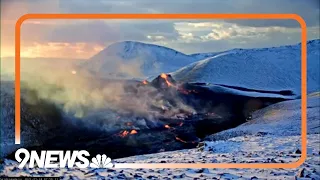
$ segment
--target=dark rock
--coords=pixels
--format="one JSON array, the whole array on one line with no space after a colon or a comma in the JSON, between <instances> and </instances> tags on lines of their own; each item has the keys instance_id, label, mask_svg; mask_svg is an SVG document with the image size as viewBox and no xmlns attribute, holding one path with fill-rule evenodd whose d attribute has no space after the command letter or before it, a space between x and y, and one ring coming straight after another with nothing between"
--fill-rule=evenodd
<instances>
[{"instance_id":1,"label":"dark rock","mask_svg":"<svg viewBox=\"0 0 320 180\"><path fill-rule=\"evenodd\" d=\"M121 179L127 179L126 175L124 174L120 174L116 176L118 177L116 178Z\"/></svg>"},{"instance_id":2,"label":"dark rock","mask_svg":"<svg viewBox=\"0 0 320 180\"><path fill-rule=\"evenodd\" d=\"M47 172L42 171L38 171L38 174L43 175L41 174L46 174Z\"/></svg>"},{"instance_id":3,"label":"dark rock","mask_svg":"<svg viewBox=\"0 0 320 180\"><path fill-rule=\"evenodd\" d=\"M197 173L209 173L209 170L206 168L202 168L200 169L195 169L194 172Z\"/></svg>"},{"instance_id":4,"label":"dark rock","mask_svg":"<svg viewBox=\"0 0 320 180\"><path fill-rule=\"evenodd\" d=\"M216 159L214 159L210 162L214 163L218 163L218 160Z\"/></svg>"},{"instance_id":5,"label":"dark rock","mask_svg":"<svg viewBox=\"0 0 320 180\"><path fill-rule=\"evenodd\" d=\"M276 160L272 158L270 162L273 163L277 163L277 161Z\"/></svg>"},{"instance_id":6,"label":"dark rock","mask_svg":"<svg viewBox=\"0 0 320 180\"><path fill-rule=\"evenodd\" d=\"M301 153L300 149L298 149L294 152L297 154L301 154Z\"/></svg>"},{"instance_id":7,"label":"dark rock","mask_svg":"<svg viewBox=\"0 0 320 180\"><path fill-rule=\"evenodd\" d=\"M304 177L308 178L311 178L311 176L309 174Z\"/></svg>"},{"instance_id":8,"label":"dark rock","mask_svg":"<svg viewBox=\"0 0 320 180\"><path fill-rule=\"evenodd\" d=\"M132 177L137 178L142 178L142 176L137 174L133 174L135 175Z\"/></svg>"},{"instance_id":9,"label":"dark rock","mask_svg":"<svg viewBox=\"0 0 320 180\"><path fill-rule=\"evenodd\" d=\"M296 176L300 178L305 177L305 173L306 169L304 168L303 168L299 170Z\"/></svg>"},{"instance_id":10,"label":"dark rock","mask_svg":"<svg viewBox=\"0 0 320 180\"><path fill-rule=\"evenodd\" d=\"M11 170L13 172L18 170L18 168L14 166Z\"/></svg>"},{"instance_id":11,"label":"dark rock","mask_svg":"<svg viewBox=\"0 0 320 180\"><path fill-rule=\"evenodd\" d=\"M149 179L159 179L155 176L150 175L146 177Z\"/></svg>"},{"instance_id":12,"label":"dark rock","mask_svg":"<svg viewBox=\"0 0 320 180\"><path fill-rule=\"evenodd\" d=\"M174 175L173 178L173 179L180 178L184 178L186 176L184 172L183 174L178 175Z\"/></svg>"}]
</instances>

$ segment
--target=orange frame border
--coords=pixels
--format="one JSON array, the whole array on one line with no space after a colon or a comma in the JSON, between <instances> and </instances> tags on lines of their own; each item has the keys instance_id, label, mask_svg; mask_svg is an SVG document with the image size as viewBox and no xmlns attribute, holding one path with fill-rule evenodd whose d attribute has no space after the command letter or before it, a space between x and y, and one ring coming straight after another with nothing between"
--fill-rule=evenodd
<instances>
[{"instance_id":1,"label":"orange frame border","mask_svg":"<svg viewBox=\"0 0 320 180\"><path fill-rule=\"evenodd\" d=\"M30 19L288 19L295 20L300 24L302 32L301 35L301 94L301 116L302 120L301 135L301 146L302 151L300 159L298 161L289 163L150 163L144 163L140 164L136 163L119 163L115 164L115 168L296 168L303 164L307 157L307 80L306 82L307 74L307 49L306 45L307 37L307 29L306 24L302 17L296 14L26 14L19 18L16 23L15 30L15 144L20 144L20 69L20 52L21 26L25 20Z\"/></svg>"}]
</instances>

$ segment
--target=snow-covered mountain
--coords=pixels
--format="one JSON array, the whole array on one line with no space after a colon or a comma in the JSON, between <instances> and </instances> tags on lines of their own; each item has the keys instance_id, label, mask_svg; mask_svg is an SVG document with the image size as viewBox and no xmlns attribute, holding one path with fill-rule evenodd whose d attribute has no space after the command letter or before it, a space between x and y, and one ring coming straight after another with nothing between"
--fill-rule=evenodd
<instances>
[{"instance_id":1,"label":"snow-covered mountain","mask_svg":"<svg viewBox=\"0 0 320 180\"><path fill-rule=\"evenodd\" d=\"M92 72L99 75L103 77L110 76L118 76L127 77L125 76L134 77L143 77L153 75L157 75L165 71L165 73L174 71L190 63L195 62L195 58L166 47L138 42L128 41L119 42L112 44L88 60L88 61L81 66L86 68Z\"/></svg>"},{"instance_id":2,"label":"snow-covered mountain","mask_svg":"<svg viewBox=\"0 0 320 180\"><path fill-rule=\"evenodd\" d=\"M204 57L212 55L216 55L215 56L190 64L172 73L174 79L186 82L200 82L222 84L234 86L238 86L255 89L274 90L281 90L286 89L293 90L296 94L300 94L301 90L301 44L269 48L245 49L236 49L216 54L196 54L197 57ZM320 89L320 75L319 70L320 64L319 57L320 39L316 40L312 40L307 42L308 80L308 92L313 92Z\"/></svg>"},{"instance_id":3,"label":"snow-covered mountain","mask_svg":"<svg viewBox=\"0 0 320 180\"><path fill-rule=\"evenodd\" d=\"M213 57L219 54L227 53L228 52L232 50L228 50L228 51L217 52L203 53L196 53L188 55L191 56L197 60L203 60L207 58ZM232 49L235 50L237 49Z\"/></svg>"}]
</instances>

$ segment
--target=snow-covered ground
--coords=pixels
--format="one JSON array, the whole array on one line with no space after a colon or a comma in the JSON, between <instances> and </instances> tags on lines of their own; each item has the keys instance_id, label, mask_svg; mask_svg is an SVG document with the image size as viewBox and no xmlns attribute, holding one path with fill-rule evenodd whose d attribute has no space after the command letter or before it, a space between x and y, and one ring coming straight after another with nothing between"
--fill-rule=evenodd
<instances>
[{"instance_id":1,"label":"snow-covered ground","mask_svg":"<svg viewBox=\"0 0 320 180\"><path fill-rule=\"evenodd\" d=\"M278 136L297 136L301 134L301 99L286 101L274 104L262 109L255 111L252 115L252 120L233 129L230 129L207 137L207 139L216 140L228 139L232 137L245 135L252 134L264 134ZM307 117L308 119L307 134L313 134L320 133L320 113L319 109L320 105L320 96L318 95L316 96L309 96L307 102L308 104L307 109L308 113Z\"/></svg>"},{"instance_id":2,"label":"snow-covered ground","mask_svg":"<svg viewBox=\"0 0 320 180\"><path fill-rule=\"evenodd\" d=\"M300 127L301 125L300 100L291 100L272 105L253 113L252 120L238 127L213 135L209 136L202 147L195 149L165 152L154 154L136 156L113 160L116 163L192 163L196 162L207 163L290 163L298 160L300 156L301 144ZM190 169L90 169L27 169L21 170L15 167L18 165L14 161L6 160L2 168L1 174L8 176L60 176L66 179L72 178L77 179L184 179L296 179L320 179L320 136L319 132L320 118L320 97L318 92L308 97L308 139L307 150L308 158L299 168L293 169Z\"/></svg>"},{"instance_id":3,"label":"snow-covered ground","mask_svg":"<svg viewBox=\"0 0 320 180\"><path fill-rule=\"evenodd\" d=\"M236 49L220 53L208 58L186 66L172 73L174 79L187 82L199 82L230 85L233 86L237 86L255 89L272 90L282 90L286 89L293 90L296 94L300 94L301 90L301 44L294 45L268 48L250 49ZM308 83L308 91L312 92L320 90L320 74L319 70L320 64L319 57L320 39L316 40L308 41L307 45ZM203 54L203 57L207 57L207 54ZM201 53L196 56L199 57Z\"/></svg>"}]
</instances>

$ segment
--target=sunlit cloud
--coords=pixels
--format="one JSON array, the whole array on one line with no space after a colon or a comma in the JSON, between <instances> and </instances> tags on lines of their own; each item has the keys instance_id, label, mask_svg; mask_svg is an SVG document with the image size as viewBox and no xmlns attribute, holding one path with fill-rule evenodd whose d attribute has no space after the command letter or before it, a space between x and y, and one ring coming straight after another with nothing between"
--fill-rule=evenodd
<instances>
[{"instance_id":1,"label":"sunlit cloud","mask_svg":"<svg viewBox=\"0 0 320 180\"><path fill-rule=\"evenodd\" d=\"M22 55L31 57L50 56L67 58L71 57L86 58L101 50L112 43L127 40L143 42L166 46L186 53L190 53L226 50L239 47L246 48L275 46L298 43L300 39L300 28L298 23L294 21L282 20L194 20L106 20L45 20L31 19L24 22L22 26L21 40L23 47ZM59 0L34 0L30 1L10 0L1 2L1 57L14 56L14 29L17 19L21 16L28 13L257 13L260 6L264 7L261 13L293 13L301 15L308 24L308 39L314 39L319 38L319 3L313 2L309 4L304 2L284 0L280 2L276 0L265 1L261 0L254 1L221 1L207 0L194 4L192 0L163 2L137 0L133 3L121 0L115 1L96 0L94 4L90 1L78 0L63 1Z\"/></svg>"},{"instance_id":2,"label":"sunlit cloud","mask_svg":"<svg viewBox=\"0 0 320 180\"><path fill-rule=\"evenodd\" d=\"M64 57L62 58L79 59L84 59L89 58L97 53L103 49L103 47L99 45L95 44L90 44L82 42L80 43L67 43L69 42L61 43L54 42L42 43L35 42L30 46L22 47L21 50L21 56L24 57L34 58L39 57L54 57L59 58Z\"/></svg>"},{"instance_id":3,"label":"sunlit cloud","mask_svg":"<svg viewBox=\"0 0 320 180\"><path fill-rule=\"evenodd\" d=\"M197 28L221 28L223 26L222 23L208 22L199 22L197 23L187 23L187 26L189 26Z\"/></svg>"},{"instance_id":4,"label":"sunlit cloud","mask_svg":"<svg viewBox=\"0 0 320 180\"><path fill-rule=\"evenodd\" d=\"M209 41L216 40L230 40L239 38L243 38L250 39L254 40L254 38L259 38L259 40L263 40L271 35L275 33L284 33L289 35L293 33L297 34L301 32L300 28L292 28L275 26L265 27L259 27L241 26L233 23L219 22L199 22L195 23L185 22L181 22L179 23L175 23L175 29L179 32L180 36L180 40L185 40L189 42ZM247 42L246 40L241 42ZM313 27L309 29L314 29Z\"/></svg>"},{"instance_id":5,"label":"sunlit cloud","mask_svg":"<svg viewBox=\"0 0 320 180\"><path fill-rule=\"evenodd\" d=\"M163 36L159 35L148 35L147 38L153 41L158 41L167 39Z\"/></svg>"}]
</instances>

